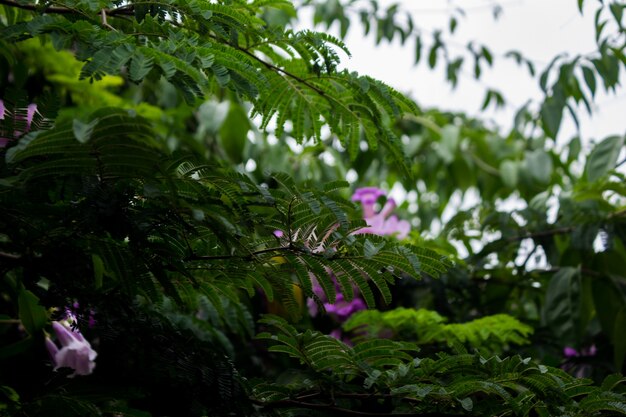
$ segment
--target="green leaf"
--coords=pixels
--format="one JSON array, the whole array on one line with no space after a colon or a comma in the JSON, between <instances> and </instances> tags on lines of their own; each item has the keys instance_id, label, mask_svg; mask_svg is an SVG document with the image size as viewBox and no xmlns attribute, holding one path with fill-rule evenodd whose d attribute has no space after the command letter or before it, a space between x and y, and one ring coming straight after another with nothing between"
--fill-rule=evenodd
<instances>
[{"instance_id":1,"label":"green leaf","mask_svg":"<svg viewBox=\"0 0 626 417\"><path fill-rule=\"evenodd\" d=\"M421 58L422 50L422 46L423 48L421 37L418 35L416 35L415 43L415 64L417 65L419 62Z\"/></svg>"},{"instance_id":2,"label":"green leaf","mask_svg":"<svg viewBox=\"0 0 626 417\"><path fill-rule=\"evenodd\" d=\"M472 399L468 397L460 400L458 400L464 410L471 412L473 408L473 403Z\"/></svg>"},{"instance_id":3,"label":"green leaf","mask_svg":"<svg viewBox=\"0 0 626 417\"><path fill-rule=\"evenodd\" d=\"M606 138L595 146L588 158L585 170L588 181L593 182L601 178L614 169L622 147L624 144L624 137L616 136L611 136Z\"/></svg>"},{"instance_id":4,"label":"green leaf","mask_svg":"<svg viewBox=\"0 0 626 417\"><path fill-rule=\"evenodd\" d=\"M75 138L81 143L85 144L90 140L94 129L98 124L101 121L97 118L88 123L86 123L74 118L72 127Z\"/></svg>"},{"instance_id":5,"label":"green leaf","mask_svg":"<svg viewBox=\"0 0 626 417\"><path fill-rule=\"evenodd\" d=\"M591 93L592 97L596 96L595 95L596 87L596 80L594 71L589 67L583 65L582 69L585 82Z\"/></svg>"},{"instance_id":6,"label":"green leaf","mask_svg":"<svg viewBox=\"0 0 626 417\"><path fill-rule=\"evenodd\" d=\"M431 48L429 52L428 60L428 64L431 69L432 69L436 66L437 58L437 52L439 48L439 44L435 43Z\"/></svg>"},{"instance_id":7,"label":"green leaf","mask_svg":"<svg viewBox=\"0 0 626 417\"><path fill-rule=\"evenodd\" d=\"M564 342L574 342L578 331L577 327L580 320L580 304L581 276L578 268L570 267L562 267L559 271L554 274L551 279L546 292L545 301L542 314L544 322L549 326L557 337L564 339Z\"/></svg>"},{"instance_id":8,"label":"green leaf","mask_svg":"<svg viewBox=\"0 0 626 417\"><path fill-rule=\"evenodd\" d=\"M619 4L621 3L616 1L611 3L609 6L611 12L615 19L617 23L621 26L621 22L623 15L624 8L626 7L624 4Z\"/></svg>"},{"instance_id":9,"label":"green leaf","mask_svg":"<svg viewBox=\"0 0 626 417\"><path fill-rule=\"evenodd\" d=\"M440 146L438 149L438 153L447 164L451 163L453 161L458 148L459 142L460 129L458 126L450 125L445 125L441 130L441 139Z\"/></svg>"},{"instance_id":10,"label":"green leaf","mask_svg":"<svg viewBox=\"0 0 626 417\"><path fill-rule=\"evenodd\" d=\"M594 301L594 305L598 319L603 331L613 340L620 335L614 335L615 327L615 318L619 312L623 310L626 306L626 301L623 296L620 289L610 277L600 277L592 280L592 290ZM620 331L619 333L624 333Z\"/></svg>"},{"instance_id":11,"label":"green leaf","mask_svg":"<svg viewBox=\"0 0 626 417\"><path fill-rule=\"evenodd\" d=\"M0 347L0 360L6 359L19 354L26 351L33 346L34 338L31 336L30 336L11 344Z\"/></svg>"},{"instance_id":12,"label":"green leaf","mask_svg":"<svg viewBox=\"0 0 626 417\"><path fill-rule=\"evenodd\" d=\"M565 99L562 93L558 94L554 94L546 98L541 107L541 117L543 124L543 128L547 136L552 138L556 138L561 124L563 112L565 105Z\"/></svg>"},{"instance_id":13,"label":"green leaf","mask_svg":"<svg viewBox=\"0 0 626 417\"><path fill-rule=\"evenodd\" d=\"M103 283L104 268L104 264L101 258L96 254L92 254L92 260L94 275L94 286L98 289L102 287Z\"/></svg>"},{"instance_id":14,"label":"green leaf","mask_svg":"<svg viewBox=\"0 0 626 417\"><path fill-rule=\"evenodd\" d=\"M44 328L48 321L48 316L45 308L39 304L39 298L29 290L22 289L18 296L19 319L28 333L32 335Z\"/></svg>"},{"instance_id":15,"label":"green leaf","mask_svg":"<svg viewBox=\"0 0 626 417\"><path fill-rule=\"evenodd\" d=\"M519 174L519 165L517 162L510 160L504 160L500 165L499 169L502 180L504 184L508 187L513 188L517 186Z\"/></svg>"},{"instance_id":16,"label":"green leaf","mask_svg":"<svg viewBox=\"0 0 626 417\"><path fill-rule=\"evenodd\" d=\"M581 140L579 136L574 136L570 141L568 145L568 161L573 161L577 159L580 153L582 147L581 144Z\"/></svg>"},{"instance_id":17,"label":"green leaf","mask_svg":"<svg viewBox=\"0 0 626 417\"><path fill-rule=\"evenodd\" d=\"M154 57L149 57L139 51L136 51L132 59L129 72L131 80L138 82L144 79L153 67L154 63Z\"/></svg>"},{"instance_id":18,"label":"green leaf","mask_svg":"<svg viewBox=\"0 0 626 417\"><path fill-rule=\"evenodd\" d=\"M231 102L228 113L219 131L221 144L229 158L235 163L241 163L243 160L243 152L247 139L247 135L250 129L250 122L246 112L240 104L236 102Z\"/></svg>"},{"instance_id":19,"label":"green leaf","mask_svg":"<svg viewBox=\"0 0 626 417\"><path fill-rule=\"evenodd\" d=\"M452 16L449 22L449 29L451 34L453 34L455 32L458 23L456 18Z\"/></svg>"},{"instance_id":20,"label":"green leaf","mask_svg":"<svg viewBox=\"0 0 626 417\"><path fill-rule=\"evenodd\" d=\"M385 246L385 242L383 241L382 241L377 244L372 243L369 239L368 239L367 238L364 244L364 254L367 259L371 259L374 256Z\"/></svg>"},{"instance_id":21,"label":"green leaf","mask_svg":"<svg viewBox=\"0 0 626 417\"><path fill-rule=\"evenodd\" d=\"M614 354L614 362L616 369L621 370L624 363L624 360L626 356L626 332L623 330L626 329L626 305L619 310L619 311L615 317L614 322L613 340Z\"/></svg>"},{"instance_id":22,"label":"green leaf","mask_svg":"<svg viewBox=\"0 0 626 417\"><path fill-rule=\"evenodd\" d=\"M542 149L536 149L526 155L526 163L531 176L538 182L542 184L549 184L553 169L553 164L550 155Z\"/></svg>"}]
</instances>

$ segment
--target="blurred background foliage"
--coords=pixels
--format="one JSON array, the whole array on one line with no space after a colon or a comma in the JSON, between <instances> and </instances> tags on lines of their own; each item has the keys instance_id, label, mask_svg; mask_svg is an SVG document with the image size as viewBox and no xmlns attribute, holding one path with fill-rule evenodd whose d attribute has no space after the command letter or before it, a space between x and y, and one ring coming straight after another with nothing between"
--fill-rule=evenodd
<instances>
[{"instance_id":1,"label":"blurred background foliage","mask_svg":"<svg viewBox=\"0 0 626 417\"><path fill-rule=\"evenodd\" d=\"M50 3L0 0L0 96L2 100L0 178L0 412L9 415L156 415L377 415L568 415L626 414L621 373L626 355L626 227L623 132L592 142L578 136L556 142L564 113L591 112L596 90L615 91L626 64L622 1L594 2L597 50L585 56L557 57L542 69L514 50L496 58L486 45L472 42L460 56L446 47L460 22L458 10L451 14L448 27L426 35L400 6L353 0L158 1L65 1ZM466 115L422 107L380 81L342 69L339 56L349 48L342 41L350 26L382 45L398 38L421 61L456 85L459 71L468 66L476 78L497 59L511 59L528 69L545 94L541 101L520 107L508 132ZM74 302L78 327L98 352L94 375L68 379L64 368L54 373L44 345L52 321L61 320ZM399 191L405 201L394 212L413 226L405 240L352 233L365 225L360 209L349 198L362 185ZM333 303L339 295L361 297L370 308L343 322L330 314L310 317L307 304ZM313 8L313 24L339 28L339 37L294 29L305 8ZM487 89L483 107L504 105L503 93ZM341 327L347 345L326 335ZM38 112L27 122L27 107L34 102ZM316 281L327 300L315 293Z\"/></svg>"}]
</instances>

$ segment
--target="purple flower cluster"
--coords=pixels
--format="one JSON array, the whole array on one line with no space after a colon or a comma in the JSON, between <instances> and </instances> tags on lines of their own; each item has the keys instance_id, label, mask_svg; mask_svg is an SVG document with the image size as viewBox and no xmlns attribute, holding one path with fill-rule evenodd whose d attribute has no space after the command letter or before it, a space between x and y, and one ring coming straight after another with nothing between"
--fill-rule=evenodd
<instances>
[{"instance_id":1,"label":"purple flower cluster","mask_svg":"<svg viewBox=\"0 0 626 417\"><path fill-rule=\"evenodd\" d=\"M410 231L411 227L409 222L405 220L399 220L396 215L390 215L396 207L396 201L392 198L388 198L380 212L376 213L374 207L378 198L385 195L384 191L374 187L366 187L357 189L352 197L352 201L357 201L361 202L363 209L364 219L369 226L355 232L355 234L362 234L366 233L384 236L395 236L399 239L403 239L407 237Z\"/></svg>"},{"instance_id":2,"label":"purple flower cluster","mask_svg":"<svg viewBox=\"0 0 626 417\"><path fill-rule=\"evenodd\" d=\"M31 124L35 114L37 110L37 104L30 104L27 109L26 127L26 131L30 130ZM11 113L8 110L5 105L3 100L0 99L0 120L2 120L6 117L12 117ZM10 140L9 138L0 137L0 148L3 148L7 146ZM16 137L25 132L15 131L12 136Z\"/></svg>"},{"instance_id":3,"label":"purple flower cluster","mask_svg":"<svg viewBox=\"0 0 626 417\"><path fill-rule=\"evenodd\" d=\"M588 348L582 348L580 352L575 349L572 347L568 346L564 348L563 353L564 357L567 358L571 358L583 356L595 356L597 352L597 347L596 349L595 343Z\"/></svg>"},{"instance_id":4,"label":"purple flower cluster","mask_svg":"<svg viewBox=\"0 0 626 417\"><path fill-rule=\"evenodd\" d=\"M336 298L334 303L330 303L326 297L322 287L316 282L314 282L313 289L314 292L319 299L323 301L323 305L326 312L336 318L340 322L344 321L353 314L358 311L366 309L367 307L363 299L355 296L351 301L347 301L342 293L334 276L332 277L335 284L336 294ZM313 299L309 298L307 301L307 306L311 315L316 316L319 312L318 306Z\"/></svg>"},{"instance_id":5,"label":"purple flower cluster","mask_svg":"<svg viewBox=\"0 0 626 417\"><path fill-rule=\"evenodd\" d=\"M572 347L566 346L563 350L563 355L565 359L561 366L562 369L579 378L590 377L593 370L593 365L587 362L597 354L597 349L594 343L590 347L583 348L579 351Z\"/></svg>"},{"instance_id":6,"label":"purple flower cluster","mask_svg":"<svg viewBox=\"0 0 626 417\"><path fill-rule=\"evenodd\" d=\"M399 220L396 215L391 215L396 206L395 200L388 198L382 209L376 214L375 205L379 198L385 196L385 191L375 187L365 187L357 189L352 197L352 201L362 202L363 216L368 226L358 230L353 234L374 234L384 236L394 236L399 239L407 237L410 231L410 223L404 220ZM367 308L366 304L362 298L355 296L349 303L343 295L335 277L331 274L336 290L336 298L334 303L330 303L318 282L314 282L313 289L316 296L321 300L325 310L340 323L345 321L354 313ZM307 304L311 316L316 316L319 312L318 305L313 299L309 298ZM351 342L342 335L341 329L334 329L330 335L349 344Z\"/></svg>"},{"instance_id":7,"label":"purple flower cluster","mask_svg":"<svg viewBox=\"0 0 626 417\"><path fill-rule=\"evenodd\" d=\"M95 360L97 356L97 352L93 349L90 344L77 329L72 329L72 323L76 323L72 315L65 320L52 322L52 327L61 346L60 349L50 338L46 338L46 346L52 358L55 371L60 368L66 367L74 370L70 377L77 375L88 375L92 373L95 367Z\"/></svg>"}]
</instances>

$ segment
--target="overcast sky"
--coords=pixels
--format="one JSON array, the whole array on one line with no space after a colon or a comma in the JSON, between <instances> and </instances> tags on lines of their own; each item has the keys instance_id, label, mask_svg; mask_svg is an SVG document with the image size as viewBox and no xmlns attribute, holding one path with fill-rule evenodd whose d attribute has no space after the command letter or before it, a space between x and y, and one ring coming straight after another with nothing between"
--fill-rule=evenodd
<instances>
[{"instance_id":1,"label":"overcast sky","mask_svg":"<svg viewBox=\"0 0 626 417\"><path fill-rule=\"evenodd\" d=\"M397 42L392 45L385 44L375 48L373 38L365 38L355 18L346 43L354 56L344 60L346 67L382 80L414 98L421 106L436 106L444 109L459 110L484 119L494 120L499 126L510 127L515 111L530 99L539 100L542 96L537 82L529 77L527 71L519 67L510 59L501 58L507 51L517 50L535 62L538 71L542 70L555 55L566 52L569 56L588 53L595 50L593 15L598 1L586 0L585 14L581 16L574 0L469 0L457 1L435 0L378 0L381 5L400 3L402 8L411 12L415 22L425 34L441 28L446 34L450 13L460 5L466 12L466 18L460 18L457 30L449 45L451 52L462 52L466 44L471 40L487 45L494 54L495 64L493 69L483 68L484 73L480 81L476 82L471 73L471 64L465 68L455 91L445 79L445 67L436 67L434 71L428 70L424 57L416 68L414 64L414 41L410 41L403 47ZM585 142L592 138L601 139L611 134L625 134L626 90L620 87L615 95L597 94L594 116L588 118L585 111L580 111L581 135ZM502 91L509 104L505 110L481 112L480 108L487 87ZM566 114L559 139L568 139L577 132L572 121ZM495 21L492 11L496 3L503 11ZM312 21L303 14L302 22Z\"/></svg>"}]
</instances>

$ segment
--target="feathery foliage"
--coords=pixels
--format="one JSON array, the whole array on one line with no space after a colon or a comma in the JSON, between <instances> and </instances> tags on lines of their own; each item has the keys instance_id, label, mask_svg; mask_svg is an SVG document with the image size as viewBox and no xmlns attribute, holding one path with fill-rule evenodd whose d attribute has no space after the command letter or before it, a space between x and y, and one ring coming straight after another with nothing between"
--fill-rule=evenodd
<instances>
[{"instance_id":1,"label":"feathery foliage","mask_svg":"<svg viewBox=\"0 0 626 417\"><path fill-rule=\"evenodd\" d=\"M534 331L531 327L508 315L502 314L484 317L463 323L446 323L447 320L436 312L423 309L398 308L388 311L368 310L355 313L342 326L345 331L353 332L356 336L354 340L369 339L381 337L388 337L399 340L406 340L415 341L418 345L439 344L454 346L459 344L490 353L500 353L511 344L521 345L529 343L528 336Z\"/></svg>"},{"instance_id":2,"label":"feathery foliage","mask_svg":"<svg viewBox=\"0 0 626 417\"><path fill-rule=\"evenodd\" d=\"M252 390L259 406L276 411L277 415L295 416L313 409L320 413L374 412L369 415L385 415L395 412L414 415L499 415L503 413L516 416L539 415L623 415L626 411L626 396L605 390L613 383L622 383L614 376L608 377L603 387L593 387L590 380L574 378L561 370L533 363L530 359L514 356L502 359L497 356L486 358L476 354L439 354L434 358L421 358L414 355L418 348L414 344L383 339L373 339L350 347L332 337L309 331L299 332L279 317L265 317L262 322L278 330L279 334L261 333L257 337L271 342L270 351L288 355L304 365L300 375L292 375L283 382L260 382ZM325 400L329 395L334 399L329 403Z\"/></svg>"}]
</instances>

